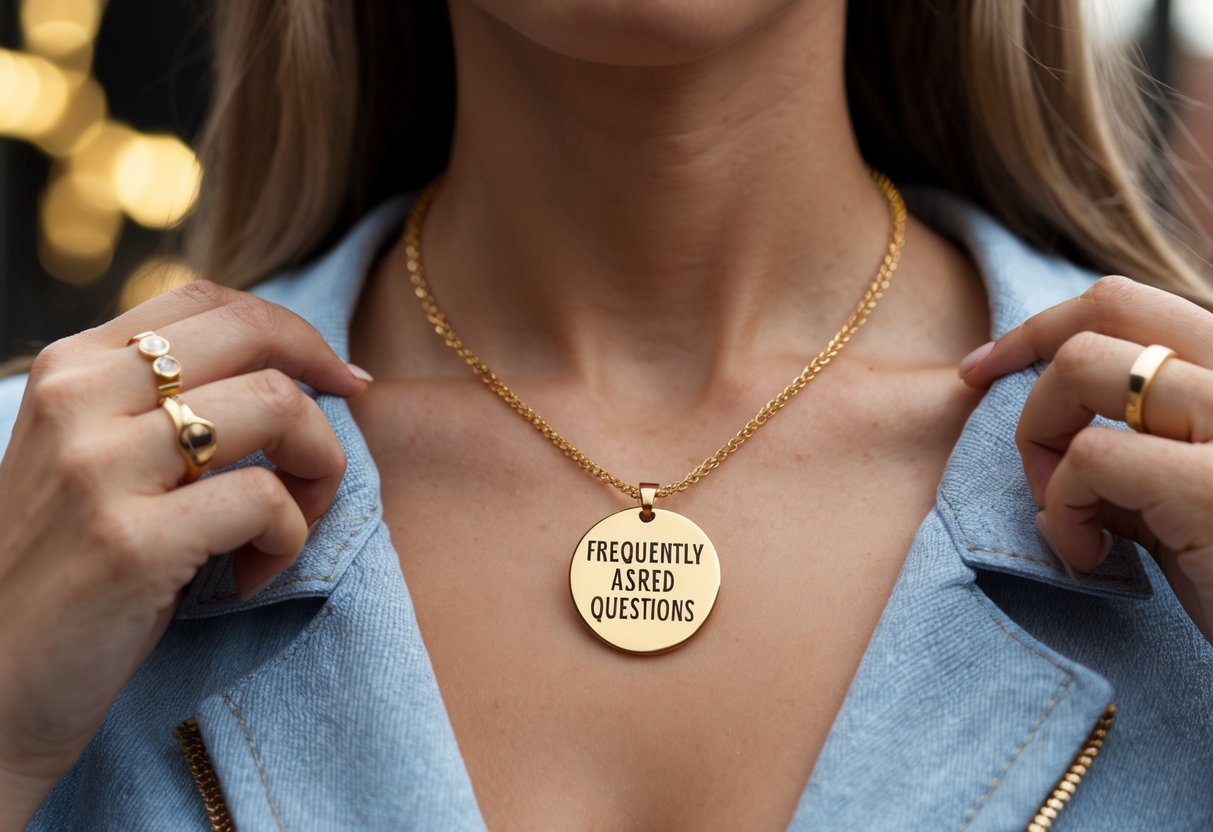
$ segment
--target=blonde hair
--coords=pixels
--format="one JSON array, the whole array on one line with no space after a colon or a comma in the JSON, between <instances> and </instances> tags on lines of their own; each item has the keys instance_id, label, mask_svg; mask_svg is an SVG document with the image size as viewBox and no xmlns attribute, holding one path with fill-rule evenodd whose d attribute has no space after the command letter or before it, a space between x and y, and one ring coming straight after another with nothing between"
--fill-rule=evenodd
<instances>
[{"instance_id":1,"label":"blonde hair","mask_svg":"<svg viewBox=\"0 0 1213 832\"><path fill-rule=\"evenodd\" d=\"M1184 253L1166 209L1150 196L1165 192L1167 163L1126 55L1095 48L1084 27L1080 0L849 0L846 52L848 93L859 144L868 162L900 183L942 187L970 199L1032 244L1104 273L1120 273L1206 301L1213 300L1213 290ZM216 17L214 103L199 146L206 173L189 245L203 275L242 288L317 255L378 200L421 186L445 166L455 90L449 28L442 3L364 0L219 0Z\"/></svg>"}]
</instances>

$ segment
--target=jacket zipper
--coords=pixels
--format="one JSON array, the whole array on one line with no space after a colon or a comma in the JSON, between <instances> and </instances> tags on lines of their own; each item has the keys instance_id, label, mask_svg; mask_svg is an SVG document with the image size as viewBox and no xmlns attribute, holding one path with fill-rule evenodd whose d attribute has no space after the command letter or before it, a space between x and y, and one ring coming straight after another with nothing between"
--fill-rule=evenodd
<instances>
[{"instance_id":1,"label":"jacket zipper","mask_svg":"<svg viewBox=\"0 0 1213 832\"><path fill-rule=\"evenodd\" d=\"M174 728L173 737L179 741L182 747L188 768L198 792L202 799L212 832L235 832L235 827L219 785L218 779L211 760L204 744L197 721L193 718L188 718Z\"/></svg>"},{"instance_id":2,"label":"jacket zipper","mask_svg":"<svg viewBox=\"0 0 1213 832\"><path fill-rule=\"evenodd\" d=\"M1067 806L1101 749L1113 722L1117 709L1115 704L1109 704L1086 739L1082 747L1069 767L1045 801L1037 810L1033 819L1026 828L1026 832L1045 832L1050 829L1061 811Z\"/></svg>"}]
</instances>

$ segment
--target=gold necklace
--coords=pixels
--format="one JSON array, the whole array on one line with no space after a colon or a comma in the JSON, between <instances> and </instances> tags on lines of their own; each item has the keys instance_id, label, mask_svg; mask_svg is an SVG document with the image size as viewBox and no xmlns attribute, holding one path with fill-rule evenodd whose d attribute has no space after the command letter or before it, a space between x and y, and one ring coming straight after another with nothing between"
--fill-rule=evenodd
<instances>
[{"instance_id":1,"label":"gold necklace","mask_svg":"<svg viewBox=\"0 0 1213 832\"><path fill-rule=\"evenodd\" d=\"M442 181L437 179L414 201L404 233L407 270L426 317L439 337L472 369L476 376L565 455L596 478L640 502L640 506L613 513L593 526L575 547L570 566L570 589L576 608L591 631L612 647L635 654L661 653L683 644L698 631L714 607L720 585L719 557L706 534L689 519L672 511L654 508L654 500L682 492L717 468L823 370L868 319L887 289L898 265L903 246L907 212L901 194L886 176L872 170L871 175L887 200L892 225L888 246L880 266L853 312L823 349L790 384L766 404L734 436L679 481L662 486L653 483L629 484L601 467L561 435L470 350L458 336L431 291L422 265L421 236L425 217Z\"/></svg>"}]
</instances>

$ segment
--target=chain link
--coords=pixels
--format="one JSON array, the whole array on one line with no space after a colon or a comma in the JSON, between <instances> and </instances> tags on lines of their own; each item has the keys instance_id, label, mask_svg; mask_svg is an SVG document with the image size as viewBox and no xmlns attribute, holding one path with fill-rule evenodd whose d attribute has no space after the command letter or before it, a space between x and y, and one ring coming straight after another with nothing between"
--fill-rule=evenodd
<instances>
[{"instance_id":1,"label":"chain link","mask_svg":"<svg viewBox=\"0 0 1213 832\"><path fill-rule=\"evenodd\" d=\"M892 228L888 245L879 269L852 313L823 349L788 386L766 404L733 437L680 480L661 487L656 493L658 499L682 492L717 468L777 412L783 408L825 368L867 320L887 289L899 263L904 241L907 210L901 195L889 179L873 170L872 176L888 202ZM522 399L464 344L439 306L426 279L421 257L421 234L426 214L441 184L437 179L415 200L404 233L407 270L426 317L444 343L460 357L488 387L576 464L601 481L638 500L641 495L638 487L622 480L592 460L559 433Z\"/></svg>"}]
</instances>

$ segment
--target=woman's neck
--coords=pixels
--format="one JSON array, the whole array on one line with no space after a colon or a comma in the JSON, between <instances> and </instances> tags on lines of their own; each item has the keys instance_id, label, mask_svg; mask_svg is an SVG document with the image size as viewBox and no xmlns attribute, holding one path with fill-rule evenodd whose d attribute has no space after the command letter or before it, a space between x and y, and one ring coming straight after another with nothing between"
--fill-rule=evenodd
<instances>
[{"instance_id":1,"label":"woman's neck","mask_svg":"<svg viewBox=\"0 0 1213 832\"><path fill-rule=\"evenodd\" d=\"M667 66L615 66L580 60L546 49L465 0L451 0L460 87L455 136L448 176L424 231L425 264L436 295L471 346L512 376L531 373L598 377L624 370L670 381L673 366L690 393L721 374L734 375L756 354L815 354L846 316L876 269L889 238L889 211L858 153L847 113L843 75L843 3L798 2L706 57Z\"/></svg>"}]
</instances>

